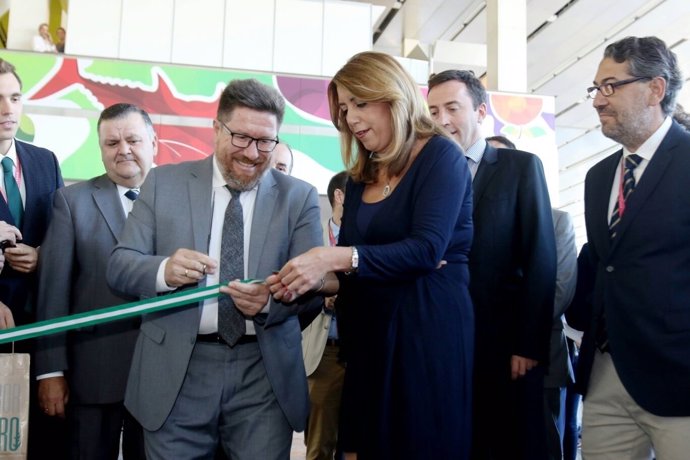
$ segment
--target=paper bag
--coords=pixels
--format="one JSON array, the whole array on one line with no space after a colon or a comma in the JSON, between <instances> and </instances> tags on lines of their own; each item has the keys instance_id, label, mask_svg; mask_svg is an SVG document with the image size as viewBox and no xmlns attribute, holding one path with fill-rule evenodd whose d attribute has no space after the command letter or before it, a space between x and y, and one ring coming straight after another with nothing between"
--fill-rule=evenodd
<instances>
[{"instance_id":1,"label":"paper bag","mask_svg":"<svg viewBox=\"0 0 690 460\"><path fill-rule=\"evenodd\" d=\"M30 358L29 354L19 353L2 353L0 357L0 460L22 460L27 459L29 402L29 370Z\"/></svg>"}]
</instances>

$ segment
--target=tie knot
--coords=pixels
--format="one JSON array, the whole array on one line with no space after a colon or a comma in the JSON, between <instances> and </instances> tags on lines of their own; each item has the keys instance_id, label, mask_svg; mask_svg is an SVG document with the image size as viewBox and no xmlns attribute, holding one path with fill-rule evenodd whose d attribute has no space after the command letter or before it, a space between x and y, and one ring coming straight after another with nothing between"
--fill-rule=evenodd
<instances>
[{"instance_id":1,"label":"tie knot","mask_svg":"<svg viewBox=\"0 0 690 460\"><path fill-rule=\"evenodd\" d=\"M237 199L241 193L241 191L234 189L233 189L228 185L224 186L229 190L233 199Z\"/></svg>"},{"instance_id":2,"label":"tie knot","mask_svg":"<svg viewBox=\"0 0 690 460\"><path fill-rule=\"evenodd\" d=\"M11 158L7 157L4 157L1 162L3 170L5 173L12 172L12 169L14 164Z\"/></svg>"},{"instance_id":3,"label":"tie knot","mask_svg":"<svg viewBox=\"0 0 690 460\"><path fill-rule=\"evenodd\" d=\"M124 194L125 196L126 197L132 201L134 201L138 198L139 192L139 190L137 189L130 189Z\"/></svg>"},{"instance_id":4,"label":"tie knot","mask_svg":"<svg viewBox=\"0 0 690 460\"><path fill-rule=\"evenodd\" d=\"M625 157L625 167L628 169L634 170L640 163L642 161L642 157L636 154L632 154Z\"/></svg>"}]
</instances>

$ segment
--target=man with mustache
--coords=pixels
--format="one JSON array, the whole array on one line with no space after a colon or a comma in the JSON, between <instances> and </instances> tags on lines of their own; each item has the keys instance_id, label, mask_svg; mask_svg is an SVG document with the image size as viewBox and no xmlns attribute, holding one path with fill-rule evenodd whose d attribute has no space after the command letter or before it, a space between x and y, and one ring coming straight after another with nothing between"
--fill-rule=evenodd
<instances>
[{"instance_id":1,"label":"man with mustache","mask_svg":"<svg viewBox=\"0 0 690 460\"><path fill-rule=\"evenodd\" d=\"M690 196L687 185L690 174L690 134L672 119L676 97L684 83L675 57L663 41L655 37L628 37L607 46L591 87L586 90L599 115L603 134L623 147L591 168L585 179L585 215L591 260L596 268L593 302L588 321L574 327L585 330L575 382L585 397L582 436L583 459L627 458L639 459L685 459L690 451L690 231Z\"/></svg>"},{"instance_id":2,"label":"man with mustache","mask_svg":"<svg viewBox=\"0 0 690 460\"><path fill-rule=\"evenodd\" d=\"M284 100L276 90L252 79L232 81L222 93L214 125L215 153L204 160L155 168L149 173L110 260L107 277L113 289L141 298L207 285L222 284L220 297L144 316L131 367L124 405L144 427L146 458L165 460L175 458L213 458L219 445L230 459L288 459L293 431L303 431L308 413L307 381L301 352L301 332L297 314L313 308L320 309L323 299L311 293L285 303L273 301L265 280L292 258L322 243L317 189L270 167L284 113Z\"/></svg>"}]
</instances>

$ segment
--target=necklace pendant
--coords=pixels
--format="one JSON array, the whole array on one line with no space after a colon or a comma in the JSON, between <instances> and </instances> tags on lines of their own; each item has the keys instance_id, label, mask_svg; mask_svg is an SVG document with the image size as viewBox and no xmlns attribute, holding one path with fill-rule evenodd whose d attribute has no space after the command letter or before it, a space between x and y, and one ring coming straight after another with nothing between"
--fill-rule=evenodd
<instances>
[{"instance_id":1,"label":"necklace pendant","mask_svg":"<svg viewBox=\"0 0 690 460\"><path fill-rule=\"evenodd\" d=\"M390 185L391 184L386 184L383 189L382 194L384 198L388 196L389 195L391 190Z\"/></svg>"}]
</instances>

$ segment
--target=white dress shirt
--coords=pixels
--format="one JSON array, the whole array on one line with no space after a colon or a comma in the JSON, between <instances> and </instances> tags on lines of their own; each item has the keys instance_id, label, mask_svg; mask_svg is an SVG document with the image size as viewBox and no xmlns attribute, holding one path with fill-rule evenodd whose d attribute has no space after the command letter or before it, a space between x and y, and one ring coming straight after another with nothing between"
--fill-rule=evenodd
<instances>
[{"instance_id":1,"label":"white dress shirt","mask_svg":"<svg viewBox=\"0 0 690 460\"><path fill-rule=\"evenodd\" d=\"M13 163L13 173L15 180L17 183L24 208L25 208L26 198L26 188L23 179L22 169L16 151L16 142L14 138L12 143L6 154L0 159L7 157L11 159ZM0 182L0 190L6 202L7 202L7 197L5 189L4 177Z\"/></svg>"}]
</instances>

